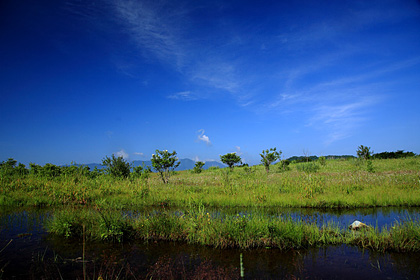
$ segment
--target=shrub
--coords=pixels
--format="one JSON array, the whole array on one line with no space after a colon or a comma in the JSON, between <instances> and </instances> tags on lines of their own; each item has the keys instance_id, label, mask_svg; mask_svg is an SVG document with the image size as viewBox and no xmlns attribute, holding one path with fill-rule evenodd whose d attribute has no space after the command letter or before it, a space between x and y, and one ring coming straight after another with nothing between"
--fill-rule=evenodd
<instances>
[{"instance_id":1,"label":"shrub","mask_svg":"<svg viewBox=\"0 0 420 280\"><path fill-rule=\"evenodd\" d=\"M289 163L290 165L290 161L288 160L281 160L278 164L278 171L281 172L287 171L290 170Z\"/></svg>"},{"instance_id":2,"label":"shrub","mask_svg":"<svg viewBox=\"0 0 420 280\"><path fill-rule=\"evenodd\" d=\"M318 158L318 160L321 166L325 166L326 164L326 158L323 156L322 156Z\"/></svg>"},{"instance_id":3,"label":"shrub","mask_svg":"<svg viewBox=\"0 0 420 280\"><path fill-rule=\"evenodd\" d=\"M357 156L362 159L364 159L366 160L371 158L371 154L372 154L371 148L366 146L360 145L358 148L357 152Z\"/></svg>"},{"instance_id":4,"label":"shrub","mask_svg":"<svg viewBox=\"0 0 420 280\"><path fill-rule=\"evenodd\" d=\"M366 167L368 172L373 173L375 172L372 161L370 160L369 160L365 163L367 164Z\"/></svg>"},{"instance_id":5,"label":"shrub","mask_svg":"<svg viewBox=\"0 0 420 280\"><path fill-rule=\"evenodd\" d=\"M193 169L193 173L201 173L202 171L202 169L205 164L204 162L198 161L195 164L195 165Z\"/></svg>"},{"instance_id":6,"label":"shrub","mask_svg":"<svg viewBox=\"0 0 420 280\"><path fill-rule=\"evenodd\" d=\"M141 166L133 167L133 174L132 172L133 177L137 178L141 178L141 179L146 181L150 176L151 170L152 169L148 166L144 166L144 163L143 166Z\"/></svg>"},{"instance_id":7,"label":"shrub","mask_svg":"<svg viewBox=\"0 0 420 280\"><path fill-rule=\"evenodd\" d=\"M108 174L115 177L126 178L130 175L130 164L126 161L124 160L122 156L118 157L114 157L114 153L111 158L110 158L106 156L104 160L103 158L102 165L106 166L106 170Z\"/></svg>"}]
</instances>

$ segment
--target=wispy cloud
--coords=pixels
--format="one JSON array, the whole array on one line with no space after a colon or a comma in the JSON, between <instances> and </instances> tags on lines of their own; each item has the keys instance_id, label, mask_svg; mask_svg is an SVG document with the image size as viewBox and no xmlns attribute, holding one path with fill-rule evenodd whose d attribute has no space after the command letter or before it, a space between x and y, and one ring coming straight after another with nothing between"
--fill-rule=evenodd
<instances>
[{"instance_id":1,"label":"wispy cloud","mask_svg":"<svg viewBox=\"0 0 420 280\"><path fill-rule=\"evenodd\" d=\"M235 63L219 45L217 52L208 46L209 42L203 34L190 35L191 28L194 24L189 17L190 11L184 5L169 1L144 1L122 0L116 2L116 8L119 20L124 24L125 30L130 36L144 56L159 60L163 64L168 65L183 75L190 83L207 87L212 90L217 89L229 94L237 93L241 84ZM208 96L196 93L192 95L190 91L183 91L176 94L172 94L167 97L188 101L192 98L197 99Z\"/></svg>"},{"instance_id":2,"label":"wispy cloud","mask_svg":"<svg viewBox=\"0 0 420 280\"><path fill-rule=\"evenodd\" d=\"M184 91L180 92L177 92L168 96L168 98L173 99L179 100L190 101L199 99L193 92L189 91Z\"/></svg>"},{"instance_id":3,"label":"wispy cloud","mask_svg":"<svg viewBox=\"0 0 420 280\"><path fill-rule=\"evenodd\" d=\"M308 125L326 131L326 137L324 141L324 144L328 145L332 143L346 138L351 136L363 122L367 120L370 107L378 103L378 100L372 97L362 97L353 102L349 102L341 104L319 104L313 108L313 115Z\"/></svg>"},{"instance_id":4,"label":"wispy cloud","mask_svg":"<svg viewBox=\"0 0 420 280\"><path fill-rule=\"evenodd\" d=\"M168 7L168 4L161 1L144 1L122 0L116 2L116 9L119 16L122 21L126 26L126 30L133 40L142 50L147 52L145 56L151 54L160 60L165 63L169 62L177 67L182 67L185 51L179 34L181 29L177 29L183 18L183 11L177 11L177 6ZM170 13L167 12L168 8L172 8Z\"/></svg>"},{"instance_id":5,"label":"wispy cloud","mask_svg":"<svg viewBox=\"0 0 420 280\"><path fill-rule=\"evenodd\" d=\"M205 130L203 129L201 129L197 131L200 134L197 137L198 141L202 141L202 142L206 143L207 146L211 146L212 144L208 136L204 134L205 132Z\"/></svg>"},{"instance_id":6,"label":"wispy cloud","mask_svg":"<svg viewBox=\"0 0 420 280\"><path fill-rule=\"evenodd\" d=\"M134 156L135 155L142 157L144 156L144 153L140 152L134 152Z\"/></svg>"}]
</instances>

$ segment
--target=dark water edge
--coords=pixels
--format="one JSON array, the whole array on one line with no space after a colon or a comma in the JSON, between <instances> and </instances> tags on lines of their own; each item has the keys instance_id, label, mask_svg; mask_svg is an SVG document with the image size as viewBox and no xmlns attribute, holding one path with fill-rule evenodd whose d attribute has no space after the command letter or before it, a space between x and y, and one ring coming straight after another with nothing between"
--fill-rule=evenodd
<instances>
[{"instance_id":1,"label":"dark water edge","mask_svg":"<svg viewBox=\"0 0 420 280\"><path fill-rule=\"evenodd\" d=\"M0 279L83 279L85 274L87 279L96 279L100 276L104 279L182 279L241 279L241 254L244 279L420 279L420 253L378 253L347 246L333 246L303 250L282 251L275 249L261 249L245 250L229 249L225 250L173 242L126 242L122 244L98 243L85 243L85 262L83 262L83 242L79 240L70 240L49 235L42 225L55 209L5 208L0 210ZM290 209L265 209L267 215L288 215L321 221L334 220L344 224L355 219L363 221L375 226L386 226L396 220L402 220L419 214L418 208L382 208L331 212L322 211L309 212L307 208L294 211ZM236 213L252 214L256 210L236 209Z\"/></svg>"}]
</instances>

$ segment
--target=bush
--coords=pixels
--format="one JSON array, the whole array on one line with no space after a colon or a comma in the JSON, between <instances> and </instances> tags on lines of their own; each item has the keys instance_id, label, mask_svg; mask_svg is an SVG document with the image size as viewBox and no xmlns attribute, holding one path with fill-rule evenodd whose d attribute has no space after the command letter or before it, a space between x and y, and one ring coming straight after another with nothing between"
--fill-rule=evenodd
<instances>
[{"instance_id":1,"label":"bush","mask_svg":"<svg viewBox=\"0 0 420 280\"><path fill-rule=\"evenodd\" d=\"M278 168L278 171L281 172L289 171L290 169L290 165L289 167L290 161L288 160L282 160L277 164Z\"/></svg>"},{"instance_id":2,"label":"bush","mask_svg":"<svg viewBox=\"0 0 420 280\"><path fill-rule=\"evenodd\" d=\"M193 169L193 173L201 173L202 171L202 169L205 164L204 162L198 161L195 164L195 165Z\"/></svg>"},{"instance_id":3,"label":"bush","mask_svg":"<svg viewBox=\"0 0 420 280\"><path fill-rule=\"evenodd\" d=\"M323 156L322 156L318 158L318 160L321 166L325 166L326 164L326 158Z\"/></svg>"},{"instance_id":4,"label":"bush","mask_svg":"<svg viewBox=\"0 0 420 280\"><path fill-rule=\"evenodd\" d=\"M149 166L143 166L145 165L141 166L133 167L133 169L132 176L135 178L140 178L145 181L150 177L151 169Z\"/></svg>"},{"instance_id":5,"label":"bush","mask_svg":"<svg viewBox=\"0 0 420 280\"><path fill-rule=\"evenodd\" d=\"M372 154L371 148L366 146L360 145L358 148L357 152L357 156L361 159L365 159L366 160L371 158L371 154Z\"/></svg>"},{"instance_id":6,"label":"bush","mask_svg":"<svg viewBox=\"0 0 420 280\"><path fill-rule=\"evenodd\" d=\"M103 158L102 165L106 166L106 170L108 174L115 177L126 178L130 175L130 164L126 161L124 160L122 156L118 157L114 157L114 153L111 158L110 158L106 156L104 160Z\"/></svg>"}]
</instances>

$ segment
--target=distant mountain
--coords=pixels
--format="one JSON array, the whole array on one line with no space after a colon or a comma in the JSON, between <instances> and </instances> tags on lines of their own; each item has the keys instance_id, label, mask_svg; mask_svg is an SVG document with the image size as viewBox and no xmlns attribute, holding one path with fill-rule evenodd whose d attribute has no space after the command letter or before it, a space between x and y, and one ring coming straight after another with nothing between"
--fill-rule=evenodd
<instances>
[{"instance_id":1,"label":"distant mountain","mask_svg":"<svg viewBox=\"0 0 420 280\"><path fill-rule=\"evenodd\" d=\"M216 161L206 161L204 167L203 165L203 169L205 169L205 170L211 167L215 167L224 168L228 166L226 165Z\"/></svg>"},{"instance_id":2,"label":"distant mountain","mask_svg":"<svg viewBox=\"0 0 420 280\"><path fill-rule=\"evenodd\" d=\"M193 169L195 165L195 161L185 158L187 159L180 159L180 165L174 170L179 171L189 170ZM227 167L227 166L223 164L216 161L207 161L203 167L204 171L210 167L218 167L222 168ZM152 167L152 165L151 161L134 161L133 164L135 166L143 165Z\"/></svg>"},{"instance_id":3,"label":"distant mountain","mask_svg":"<svg viewBox=\"0 0 420 280\"><path fill-rule=\"evenodd\" d=\"M193 169L195 165L195 161L194 161L190 159L180 159L180 165L174 170L179 171L181 171ZM223 164L216 161L207 161L204 166L203 169L207 169L210 167L218 167L223 168L227 166ZM152 163L150 160L148 161L134 160L136 161L131 162L134 167L141 166L147 166L152 167ZM93 171L95 167L98 169L102 169L106 167L98 163L90 163L88 164L76 164L76 166L88 166Z\"/></svg>"}]
</instances>

